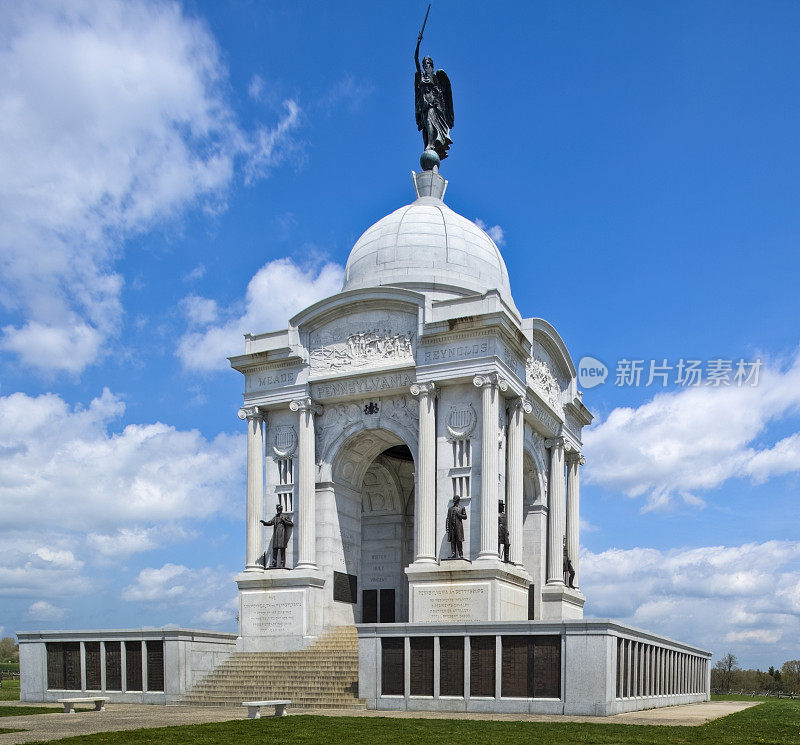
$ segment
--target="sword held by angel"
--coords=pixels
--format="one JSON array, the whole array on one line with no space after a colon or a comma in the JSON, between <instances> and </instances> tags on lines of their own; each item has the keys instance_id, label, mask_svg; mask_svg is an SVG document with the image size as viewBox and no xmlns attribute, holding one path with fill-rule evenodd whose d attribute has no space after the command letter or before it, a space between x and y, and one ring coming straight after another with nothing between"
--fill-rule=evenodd
<instances>
[{"instance_id":1,"label":"sword held by angel","mask_svg":"<svg viewBox=\"0 0 800 745\"><path fill-rule=\"evenodd\" d=\"M430 3L418 37L414 56L416 68L415 79L415 112L418 129L422 131L425 150L421 158L421 164L424 170L438 170L439 163L447 157L447 153L452 141L449 133L454 124L454 117L451 84L447 75L443 70L435 70L432 58L425 55L420 66L419 51L430 8Z\"/></svg>"}]
</instances>

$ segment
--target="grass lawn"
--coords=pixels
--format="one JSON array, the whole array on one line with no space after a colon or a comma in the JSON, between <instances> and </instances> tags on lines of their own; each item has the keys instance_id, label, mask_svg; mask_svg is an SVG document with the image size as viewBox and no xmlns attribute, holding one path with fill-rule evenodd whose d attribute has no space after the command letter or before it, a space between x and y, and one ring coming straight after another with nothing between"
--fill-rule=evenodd
<instances>
[{"instance_id":1,"label":"grass lawn","mask_svg":"<svg viewBox=\"0 0 800 745\"><path fill-rule=\"evenodd\" d=\"M800 742L800 701L770 700L760 705L697 727L669 727L580 723L544 723L374 718L323 717L296 715L285 718L268 718L199 725L96 734L59 740L61 745L154 745L162 743L173 745L212 745L235 742L239 745L262 745L266 742L278 742L284 745L377 745L428 745L432 743L464 743L472 745L531 745L542 743L553 745L787 745Z\"/></svg>"},{"instance_id":2,"label":"grass lawn","mask_svg":"<svg viewBox=\"0 0 800 745\"><path fill-rule=\"evenodd\" d=\"M18 701L20 693L20 680L4 680L0 682L0 701Z\"/></svg>"},{"instance_id":3,"label":"grass lawn","mask_svg":"<svg viewBox=\"0 0 800 745\"><path fill-rule=\"evenodd\" d=\"M0 705L0 718L14 716L23 716L39 714L63 713L63 707L57 708L53 707L31 706L6 706ZM76 711L92 711L89 709L76 709Z\"/></svg>"},{"instance_id":4,"label":"grass lawn","mask_svg":"<svg viewBox=\"0 0 800 745\"><path fill-rule=\"evenodd\" d=\"M6 728L0 728L0 735L9 733L20 732L25 730L10 729Z\"/></svg>"}]
</instances>

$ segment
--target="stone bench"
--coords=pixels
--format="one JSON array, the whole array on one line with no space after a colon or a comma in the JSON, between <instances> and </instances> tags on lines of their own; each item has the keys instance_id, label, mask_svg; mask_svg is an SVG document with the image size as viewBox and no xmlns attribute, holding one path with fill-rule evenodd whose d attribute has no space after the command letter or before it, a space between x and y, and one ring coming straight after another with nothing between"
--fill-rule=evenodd
<instances>
[{"instance_id":1,"label":"stone bench","mask_svg":"<svg viewBox=\"0 0 800 745\"><path fill-rule=\"evenodd\" d=\"M261 718L261 708L267 706L274 706L274 716L286 716L286 707L292 702L289 700L264 700L266 701L244 702L241 705L248 707L248 718Z\"/></svg>"},{"instance_id":2,"label":"stone bench","mask_svg":"<svg viewBox=\"0 0 800 745\"><path fill-rule=\"evenodd\" d=\"M57 699L57 702L63 704L64 708L64 713L75 713L74 704L93 703L95 707L95 711L105 711L105 703L110 700L111 697L91 696L89 697L82 697Z\"/></svg>"}]
</instances>

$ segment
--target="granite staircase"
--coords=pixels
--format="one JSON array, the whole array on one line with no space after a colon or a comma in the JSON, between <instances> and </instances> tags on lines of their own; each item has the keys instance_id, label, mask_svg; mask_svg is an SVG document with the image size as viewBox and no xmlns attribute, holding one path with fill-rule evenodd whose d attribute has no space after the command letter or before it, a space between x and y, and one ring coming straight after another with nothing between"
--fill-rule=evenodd
<instances>
[{"instance_id":1,"label":"granite staircase","mask_svg":"<svg viewBox=\"0 0 800 745\"><path fill-rule=\"evenodd\" d=\"M291 699L290 711L308 709L365 709L364 699L358 699L358 640L354 625L333 628L306 649L290 652L243 652L235 653L187 692L181 702L185 704L211 706L240 706L242 702L256 700Z\"/></svg>"}]
</instances>

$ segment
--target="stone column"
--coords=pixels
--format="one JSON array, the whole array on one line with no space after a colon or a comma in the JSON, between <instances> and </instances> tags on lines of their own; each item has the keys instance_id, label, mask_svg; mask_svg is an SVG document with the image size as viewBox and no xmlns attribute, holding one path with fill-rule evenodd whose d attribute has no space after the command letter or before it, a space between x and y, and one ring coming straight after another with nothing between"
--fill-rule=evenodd
<instances>
[{"instance_id":1,"label":"stone column","mask_svg":"<svg viewBox=\"0 0 800 745\"><path fill-rule=\"evenodd\" d=\"M524 428L524 414L526 410L530 410L530 405L523 397L512 399L508 409L507 459L506 470L506 509L509 531L510 549L509 558L512 563L520 564L522 560L523 510L523 450Z\"/></svg>"},{"instance_id":2,"label":"stone column","mask_svg":"<svg viewBox=\"0 0 800 745\"><path fill-rule=\"evenodd\" d=\"M414 383L410 388L411 394L419 398L419 426L418 449L416 466L417 474L417 484L415 506L415 563L436 563L436 421L435 410L435 386L433 382Z\"/></svg>"},{"instance_id":3,"label":"stone column","mask_svg":"<svg viewBox=\"0 0 800 745\"><path fill-rule=\"evenodd\" d=\"M575 588L579 588L579 549L580 527L580 508L579 504L580 496L579 467L585 464L585 457L578 452L573 451L568 453L566 457L567 465L567 494L566 517L566 545L567 553L572 563L575 572L574 583Z\"/></svg>"},{"instance_id":4,"label":"stone column","mask_svg":"<svg viewBox=\"0 0 800 745\"><path fill-rule=\"evenodd\" d=\"M499 423L499 390L507 390L507 384L495 372L485 375L478 375L473 380L474 386L482 388L481 504L481 524L479 560L484 559L497 558L498 529Z\"/></svg>"},{"instance_id":5,"label":"stone column","mask_svg":"<svg viewBox=\"0 0 800 745\"><path fill-rule=\"evenodd\" d=\"M556 437L545 441L545 446L551 449L551 458L549 479L548 514L548 545L547 568L547 585L564 585L563 559L563 544L565 524L565 506L564 437Z\"/></svg>"},{"instance_id":6,"label":"stone column","mask_svg":"<svg viewBox=\"0 0 800 745\"><path fill-rule=\"evenodd\" d=\"M321 413L322 407L313 402L311 398L307 397L290 402L290 409L299 413L298 456L298 497L299 501L298 512L298 559L297 568L316 569L315 466L314 415Z\"/></svg>"},{"instance_id":7,"label":"stone column","mask_svg":"<svg viewBox=\"0 0 800 745\"><path fill-rule=\"evenodd\" d=\"M262 546L261 538L262 534L259 521L263 508L264 484L264 460L262 424L264 419L263 415L257 406L241 408L238 412L238 417L243 420L247 419L247 459L246 522L246 564L245 571L254 571L262 568L258 562L260 550Z\"/></svg>"}]
</instances>

